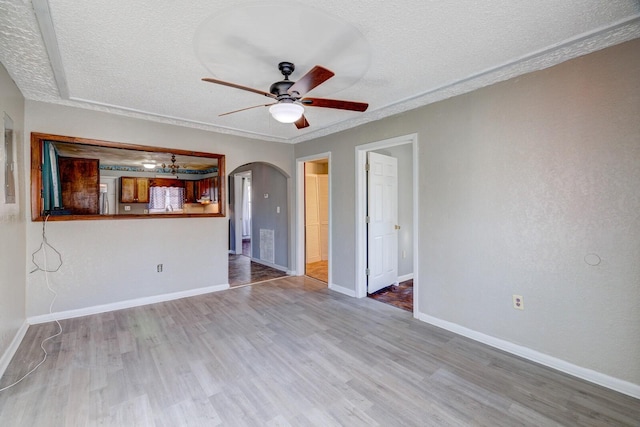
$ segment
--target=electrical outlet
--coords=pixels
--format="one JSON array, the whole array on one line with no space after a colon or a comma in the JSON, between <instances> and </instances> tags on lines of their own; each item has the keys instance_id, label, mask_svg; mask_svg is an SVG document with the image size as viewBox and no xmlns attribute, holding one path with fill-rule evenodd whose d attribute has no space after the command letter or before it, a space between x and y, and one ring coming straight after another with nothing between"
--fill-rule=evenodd
<instances>
[{"instance_id":1,"label":"electrical outlet","mask_svg":"<svg viewBox=\"0 0 640 427\"><path fill-rule=\"evenodd\" d=\"M162 272L163 270L163 264L158 264L157 267L157 272Z\"/></svg>"},{"instance_id":2,"label":"electrical outlet","mask_svg":"<svg viewBox=\"0 0 640 427\"><path fill-rule=\"evenodd\" d=\"M514 294L513 296L512 294L513 306L515 309L524 310L524 303L523 296Z\"/></svg>"},{"instance_id":3,"label":"electrical outlet","mask_svg":"<svg viewBox=\"0 0 640 427\"><path fill-rule=\"evenodd\" d=\"M406 255L406 250L403 250L402 253L402 257L403 259L406 258L407 254Z\"/></svg>"},{"instance_id":4,"label":"electrical outlet","mask_svg":"<svg viewBox=\"0 0 640 427\"><path fill-rule=\"evenodd\" d=\"M124 207L124 211L129 211L131 210L131 206L129 205L125 205Z\"/></svg>"}]
</instances>

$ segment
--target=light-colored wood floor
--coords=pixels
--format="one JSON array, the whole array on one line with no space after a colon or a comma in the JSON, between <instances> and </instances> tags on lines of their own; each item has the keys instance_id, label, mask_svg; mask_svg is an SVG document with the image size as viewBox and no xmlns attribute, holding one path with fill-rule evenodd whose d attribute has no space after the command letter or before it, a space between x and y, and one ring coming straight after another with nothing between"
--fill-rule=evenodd
<instances>
[{"instance_id":1,"label":"light-colored wood floor","mask_svg":"<svg viewBox=\"0 0 640 427\"><path fill-rule=\"evenodd\" d=\"M325 261L320 261L312 263L305 264L305 275L327 283L328 283L328 261L324 260Z\"/></svg>"},{"instance_id":2,"label":"light-colored wood floor","mask_svg":"<svg viewBox=\"0 0 640 427\"><path fill-rule=\"evenodd\" d=\"M362 426L468 426L639 425L640 401L560 373L510 355L413 319L410 313L368 298L356 299L337 294L315 279L288 277L256 286L242 287L216 293L63 321L64 333L50 343L51 358L33 375L0 395L0 426L216 426L333 426L337 425ZM39 341L55 331L55 324L31 326L0 384L7 385L40 360Z\"/></svg>"}]
</instances>

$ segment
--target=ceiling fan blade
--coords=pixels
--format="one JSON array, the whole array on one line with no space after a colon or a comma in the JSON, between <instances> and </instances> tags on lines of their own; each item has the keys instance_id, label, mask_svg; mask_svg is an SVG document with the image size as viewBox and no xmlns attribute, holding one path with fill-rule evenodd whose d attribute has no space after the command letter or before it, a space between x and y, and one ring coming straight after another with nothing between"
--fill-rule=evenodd
<instances>
[{"instance_id":1,"label":"ceiling fan blade","mask_svg":"<svg viewBox=\"0 0 640 427\"><path fill-rule=\"evenodd\" d=\"M248 87L228 82L211 78L202 78L203 81L218 84L227 86L247 91L255 93L266 96L272 98L276 98L276 96L270 93L261 90Z\"/></svg>"},{"instance_id":2,"label":"ceiling fan blade","mask_svg":"<svg viewBox=\"0 0 640 427\"><path fill-rule=\"evenodd\" d=\"M298 96L302 96L335 75L332 71L320 66L316 66L313 68L290 87L287 92L293 96L293 92L297 92Z\"/></svg>"},{"instance_id":3,"label":"ceiling fan blade","mask_svg":"<svg viewBox=\"0 0 640 427\"><path fill-rule=\"evenodd\" d=\"M304 115L302 115L301 118L296 121L295 124L298 129L302 129L308 127L309 127L309 123Z\"/></svg>"},{"instance_id":4,"label":"ceiling fan blade","mask_svg":"<svg viewBox=\"0 0 640 427\"><path fill-rule=\"evenodd\" d=\"M359 102L328 99L322 98L303 98L300 102L305 106L320 107L338 109L349 110L363 112L367 110L369 104Z\"/></svg>"},{"instance_id":5,"label":"ceiling fan blade","mask_svg":"<svg viewBox=\"0 0 640 427\"><path fill-rule=\"evenodd\" d=\"M272 104L267 104L259 105L248 107L241 109L219 114L219 118L220 117L247 110L260 107L266 107L272 105L276 103L270 103Z\"/></svg>"}]
</instances>

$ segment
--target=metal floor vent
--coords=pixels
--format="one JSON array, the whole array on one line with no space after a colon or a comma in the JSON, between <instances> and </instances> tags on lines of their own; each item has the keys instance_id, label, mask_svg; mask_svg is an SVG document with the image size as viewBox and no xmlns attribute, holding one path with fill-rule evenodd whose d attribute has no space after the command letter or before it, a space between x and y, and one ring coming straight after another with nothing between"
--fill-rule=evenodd
<instances>
[{"instance_id":1,"label":"metal floor vent","mask_svg":"<svg viewBox=\"0 0 640 427\"><path fill-rule=\"evenodd\" d=\"M259 246L260 250L260 258L261 260L269 262L273 264L275 262L274 247L274 230L266 229L260 229L260 242Z\"/></svg>"}]
</instances>

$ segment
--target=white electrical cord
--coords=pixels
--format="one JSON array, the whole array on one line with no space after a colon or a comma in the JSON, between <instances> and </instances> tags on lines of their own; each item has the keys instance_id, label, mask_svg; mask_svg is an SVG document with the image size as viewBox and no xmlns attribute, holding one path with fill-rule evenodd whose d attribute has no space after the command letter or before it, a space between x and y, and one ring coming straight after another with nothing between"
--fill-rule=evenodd
<instances>
[{"instance_id":1,"label":"white electrical cord","mask_svg":"<svg viewBox=\"0 0 640 427\"><path fill-rule=\"evenodd\" d=\"M62 257L59 251L57 250L47 242L46 235L46 225L49 215L47 215L43 223L42 242L40 246L36 251L32 253L32 261L36 267L31 273L38 271L43 271L45 274L45 279L48 290L54 295L49 306L49 313L52 317L52 308L58 294L50 286L48 274L59 270L62 265ZM33 368L18 380L6 387L0 388L0 392L8 389L19 383L35 371L46 361L48 354L44 346L46 342L62 334L63 330L61 325L57 319L54 319L58 327L58 332L42 341L40 346L44 354L42 360ZM47 267L47 260L46 249L47 247L51 248L58 256L60 261L58 267L53 270L49 271ZM36 262L35 255L42 250L43 254L43 268Z\"/></svg>"}]
</instances>

